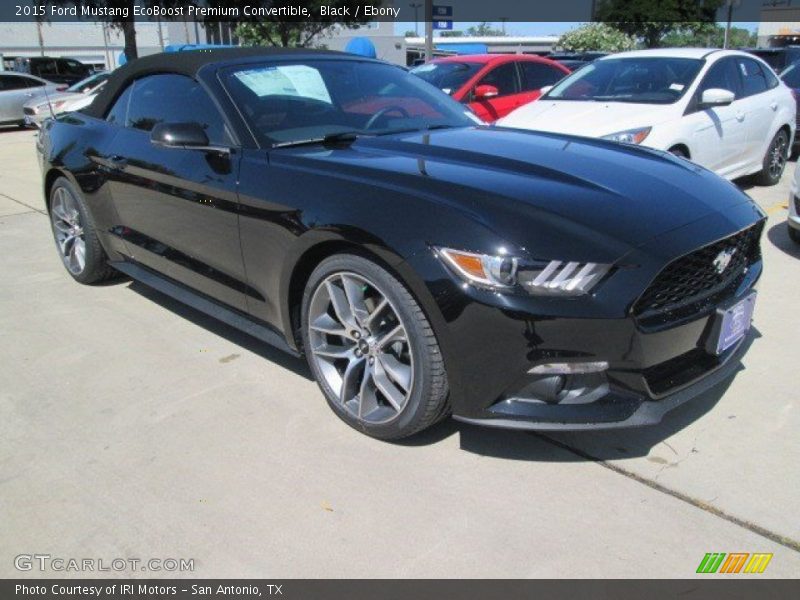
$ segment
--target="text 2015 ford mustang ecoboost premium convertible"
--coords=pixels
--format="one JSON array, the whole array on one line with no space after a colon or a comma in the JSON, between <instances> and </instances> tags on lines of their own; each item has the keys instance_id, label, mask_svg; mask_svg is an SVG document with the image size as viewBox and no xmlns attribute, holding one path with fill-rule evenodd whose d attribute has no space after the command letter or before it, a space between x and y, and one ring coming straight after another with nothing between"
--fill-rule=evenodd
<instances>
[{"instance_id":1,"label":"text 2015 ford mustang ecoboost premium convertible","mask_svg":"<svg viewBox=\"0 0 800 600\"><path fill-rule=\"evenodd\" d=\"M451 414L462 421L512 428L549 429L604 428L658 423L664 413L734 373L750 325L761 266L760 241L765 215L739 189L703 168L658 151L594 139L484 126L444 93L399 67L340 53L299 50L224 49L145 57L116 71L91 107L46 122L38 143L47 202L57 249L69 273L80 283L95 283L120 271L306 360L333 411L347 423L370 436L388 439L411 435Z\"/></svg>"}]
</instances>

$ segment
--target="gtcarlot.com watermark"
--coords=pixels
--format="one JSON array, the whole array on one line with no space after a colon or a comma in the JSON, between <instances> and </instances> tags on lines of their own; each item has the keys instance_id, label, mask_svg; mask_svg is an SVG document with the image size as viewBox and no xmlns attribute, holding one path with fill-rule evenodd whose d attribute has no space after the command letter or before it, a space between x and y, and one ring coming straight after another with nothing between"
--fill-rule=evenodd
<instances>
[{"instance_id":1,"label":"gtcarlot.com watermark","mask_svg":"<svg viewBox=\"0 0 800 600\"><path fill-rule=\"evenodd\" d=\"M147 559L133 558L113 558L109 559L97 558L82 558L53 556L49 554L19 554L14 559L14 566L18 571L63 572L194 572L194 559L178 558L151 558Z\"/></svg>"}]
</instances>

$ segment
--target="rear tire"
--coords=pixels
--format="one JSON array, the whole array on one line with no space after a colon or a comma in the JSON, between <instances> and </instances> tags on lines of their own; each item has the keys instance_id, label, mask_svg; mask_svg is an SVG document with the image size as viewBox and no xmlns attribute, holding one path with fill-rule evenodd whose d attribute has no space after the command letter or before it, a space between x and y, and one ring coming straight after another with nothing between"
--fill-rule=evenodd
<instances>
[{"instance_id":1,"label":"rear tire","mask_svg":"<svg viewBox=\"0 0 800 600\"><path fill-rule=\"evenodd\" d=\"M410 436L432 425L449 414L447 378L438 342L427 318L416 300L398 279L373 261L353 254L340 254L327 258L314 270L305 288L302 306L302 337L308 363L331 409L348 425L372 437L389 440Z\"/></svg>"},{"instance_id":2,"label":"rear tire","mask_svg":"<svg viewBox=\"0 0 800 600\"><path fill-rule=\"evenodd\" d=\"M107 264L107 257L99 240L93 218L82 194L65 177L59 177L51 188L48 205L52 230L59 255L69 274L77 281L84 284L94 284L113 277L117 272Z\"/></svg>"},{"instance_id":3,"label":"rear tire","mask_svg":"<svg viewBox=\"0 0 800 600\"><path fill-rule=\"evenodd\" d=\"M769 146L763 160L762 166L762 170L757 174L755 179L757 184L765 186L772 186L777 184L780 180L784 170L789 154L788 141L788 137L785 131L779 130L776 134Z\"/></svg>"}]
</instances>

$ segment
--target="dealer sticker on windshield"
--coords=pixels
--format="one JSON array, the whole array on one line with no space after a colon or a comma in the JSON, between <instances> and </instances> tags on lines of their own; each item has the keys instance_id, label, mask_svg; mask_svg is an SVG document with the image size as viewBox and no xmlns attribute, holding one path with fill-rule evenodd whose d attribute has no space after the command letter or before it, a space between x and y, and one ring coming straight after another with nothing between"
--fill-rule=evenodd
<instances>
[{"instance_id":1,"label":"dealer sticker on windshield","mask_svg":"<svg viewBox=\"0 0 800 600\"><path fill-rule=\"evenodd\" d=\"M722 320L719 337L717 342L716 353L720 354L741 340L750 328L753 314L756 295L755 291L745 298L724 311L721 316Z\"/></svg>"}]
</instances>

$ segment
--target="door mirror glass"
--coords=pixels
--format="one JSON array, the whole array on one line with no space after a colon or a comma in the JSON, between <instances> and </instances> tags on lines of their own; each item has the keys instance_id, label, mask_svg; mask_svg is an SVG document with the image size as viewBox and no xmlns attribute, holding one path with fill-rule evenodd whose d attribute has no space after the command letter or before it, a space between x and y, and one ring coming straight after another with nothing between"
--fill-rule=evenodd
<instances>
[{"instance_id":1,"label":"door mirror glass","mask_svg":"<svg viewBox=\"0 0 800 600\"><path fill-rule=\"evenodd\" d=\"M474 95L475 100L483 100L495 97L497 97L499 94L498 88L492 85L479 85L475 88Z\"/></svg>"},{"instance_id":2,"label":"door mirror glass","mask_svg":"<svg viewBox=\"0 0 800 600\"><path fill-rule=\"evenodd\" d=\"M192 149L190 148L200 149L209 147L209 140L203 127L196 123L161 123L154 126L151 132L150 138L152 143L159 146Z\"/></svg>"},{"instance_id":3,"label":"door mirror glass","mask_svg":"<svg viewBox=\"0 0 800 600\"><path fill-rule=\"evenodd\" d=\"M731 91L719 88L710 88L712 89L707 89L702 92L700 104L704 108L719 106L725 106L731 104L735 98L735 94Z\"/></svg>"}]
</instances>

